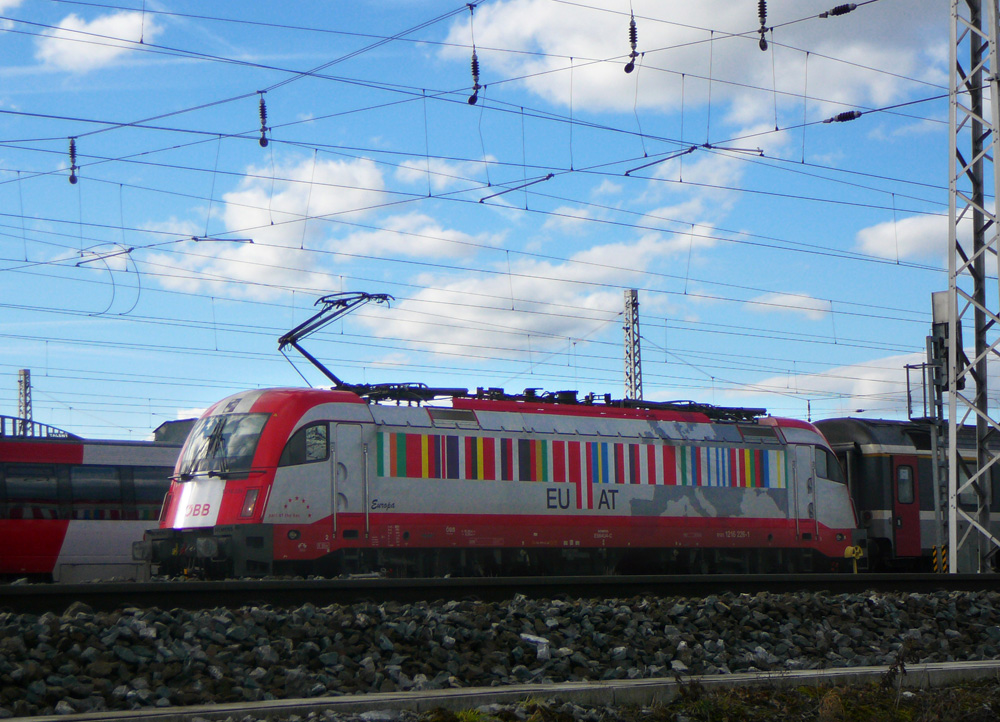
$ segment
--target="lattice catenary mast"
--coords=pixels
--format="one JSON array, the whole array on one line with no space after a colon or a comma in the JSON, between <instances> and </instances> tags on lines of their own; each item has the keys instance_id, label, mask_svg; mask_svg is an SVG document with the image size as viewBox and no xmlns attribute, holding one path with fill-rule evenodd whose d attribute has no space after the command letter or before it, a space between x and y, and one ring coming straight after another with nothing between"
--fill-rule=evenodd
<instances>
[{"instance_id":1,"label":"lattice catenary mast","mask_svg":"<svg viewBox=\"0 0 1000 722\"><path fill-rule=\"evenodd\" d=\"M996 189L1000 187L1000 170L996 164L1000 115L1000 93L997 75L998 0L951 0L949 119L950 141L949 189L948 396L948 540L950 573L987 570L1000 544L990 531L991 475L1000 457L989 449L999 437L1000 422L988 402L987 362L1000 344L1000 295L996 279L997 267L987 272L987 261L999 260ZM958 456L958 432L963 425L976 423L977 458L970 463ZM961 328L974 327L974 354L967 361L963 354ZM960 507L960 499L969 507L974 498L975 511ZM984 108L984 97L990 99L989 113ZM992 185L989 194L985 185L987 177ZM970 148L968 158L960 148Z\"/></svg>"},{"instance_id":2,"label":"lattice catenary mast","mask_svg":"<svg viewBox=\"0 0 1000 722\"><path fill-rule=\"evenodd\" d=\"M625 294L624 328L625 336L625 362L624 366L625 388L625 399L642 400L643 396L642 389L639 322L638 307L638 291L634 289L626 289Z\"/></svg>"},{"instance_id":3,"label":"lattice catenary mast","mask_svg":"<svg viewBox=\"0 0 1000 722\"><path fill-rule=\"evenodd\" d=\"M30 369L20 369L18 377L18 424L20 428L16 429L15 433L20 436L26 436L33 435L33 430L34 426L32 422L31 382Z\"/></svg>"}]
</instances>

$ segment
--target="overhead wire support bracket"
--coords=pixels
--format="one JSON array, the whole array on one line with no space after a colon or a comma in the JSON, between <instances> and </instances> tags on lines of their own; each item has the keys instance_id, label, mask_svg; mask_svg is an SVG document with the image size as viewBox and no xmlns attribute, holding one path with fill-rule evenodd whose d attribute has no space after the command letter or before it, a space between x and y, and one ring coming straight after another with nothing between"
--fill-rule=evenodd
<instances>
[{"instance_id":1,"label":"overhead wire support bracket","mask_svg":"<svg viewBox=\"0 0 1000 722\"><path fill-rule=\"evenodd\" d=\"M701 145L694 145L682 151L677 152L665 157L628 170L623 174L626 176L640 170L678 158L691 153L699 149L714 150L730 152L749 153L763 157L764 154L762 148L749 149L751 148L737 148L720 146L716 146L710 143L706 143Z\"/></svg>"},{"instance_id":2,"label":"overhead wire support bracket","mask_svg":"<svg viewBox=\"0 0 1000 722\"><path fill-rule=\"evenodd\" d=\"M88 263L99 261L103 261L107 259L123 255L127 255L134 251L135 247L129 246L131 247L123 247L116 251L108 253L102 254L93 253L92 251L81 251L81 256L84 253L89 253L92 257L82 259L75 264L76 267L80 267Z\"/></svg>"},{"instance_id":3,"label":"overhead wire support bracket","mask_svg":"<svg viewBox=\"0 0 1000 722\"><path fill-rule=\"evenodd\" d=\"M388 294L371 294L363 292L350 292L326 295L318 299L314 304L324 306L321 310L279 338L279 351L283 351L286 346L292 346L308 360L340 389L351 389L352 385L345 383L329 370L326 366L300 346L299 342L316 331L360 306L372 301L386 304L395 298Z\"/></svg>"},{"instance_id":4,"label":"overhead wire support bracket","mask_svg":"<svg viewBox=\"0 0 1000 722\"><path fill-rule=\"evenodd\" d=\"M532 185L546 181L554 177L554 173L550 172L544 177L518 185L484 197L479 200L479 204L487 200L504 194L525 188Z\"/></svg>"}]
</instances>

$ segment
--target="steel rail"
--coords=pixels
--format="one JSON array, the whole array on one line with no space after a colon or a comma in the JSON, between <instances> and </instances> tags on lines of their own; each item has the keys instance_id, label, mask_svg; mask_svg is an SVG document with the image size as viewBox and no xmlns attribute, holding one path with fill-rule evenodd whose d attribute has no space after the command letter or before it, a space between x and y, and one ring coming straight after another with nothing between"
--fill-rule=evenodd
<instances>
[{"instance_id":1,"label":"steel rail","mask_svg":"<svg viewBox=\"0 0 1000 722\"><path fill-rule=\"evenodd\" d=\"M120 582L104 584L0 584L0 610L23 613L62 612L75 602L82 602L96 611L111 611L125 607L170 609L175 608L193 609L263 605L287 608L309 603L318 606L355 603L360 601L408 603L433 600L474 598L485 601L502 601L518 594L537 599L559 596L582 598L624 598L638 596L666 597L673 596L699 597L727 593L786 593L802 591L836 594L871 592L910 593L932 593L942 591L1000 591L1000 574L783 574L745 575L720 575L640 576L392 579L382 578L288 579L205 581Z\"/></svg>"}]
</instances>

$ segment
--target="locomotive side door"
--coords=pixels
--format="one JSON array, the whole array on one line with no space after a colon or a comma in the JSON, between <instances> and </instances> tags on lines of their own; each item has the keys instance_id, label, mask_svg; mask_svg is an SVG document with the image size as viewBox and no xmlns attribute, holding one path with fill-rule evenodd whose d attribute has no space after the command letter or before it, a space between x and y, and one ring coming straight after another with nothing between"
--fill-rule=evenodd
<instances>
[{"instance_id":1,"label":"locomotive side door","mask_svg":"<svg viewBox=\"0 0 1000 722\"><path fill-rule=\"evenodd\" d=\"M792 488L792 505L796 522L796 534L803 540L815 539L818 533L818 524L816 510L816 476L815 447L807 445L795 445L794 450L794 478Z\"/></svg>"},{"instance_id":2,"label":"locomotive side door","mask_svg":"<svg viewBox=\"0 0 1000 722\"><path fill-rule=\"evenodd\" d=\"M367 522L367 493L365 459L362 428L359 424L340 423L334 424L333 445L331 451L332 474L333 530L335 536L339 535L345 538L356 538L360 535L367 532L367 528L362 528L362 514Z\"/></svg>"},{"instance_id":3,"label":"locomotive side door","mask_svg":"<svg viewBox=\"0 0 1000 722\"><path fill-rule=\"evenodd\" d=\"M893 500L892 517L892 525L894 537L895 555L899 557L913 557L921 555L920 510L919 487L916 476L917 466L917 457L900 455L892 457L892 496Z\"/></svg>"}]
</instances>

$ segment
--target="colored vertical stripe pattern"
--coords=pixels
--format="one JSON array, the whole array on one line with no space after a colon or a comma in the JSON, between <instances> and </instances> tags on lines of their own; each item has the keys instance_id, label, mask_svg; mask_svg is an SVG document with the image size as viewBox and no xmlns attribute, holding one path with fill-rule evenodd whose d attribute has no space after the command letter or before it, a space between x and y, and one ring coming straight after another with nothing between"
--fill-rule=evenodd
<instances>
[{"instance_id":1,"label":"colored vertical stripe pattern","mask_svg":"<svg viewBox=\"0 0 1000 722\"><path fill-rule=\"evenodd\" d=\"M377 436L377 475L381 477L548 482L576 484L578 508L590 508L590 484L638 484L699 487L787 488L790 459L785 450L619 443L613 442L497 438L493 437L379 432Z\"/></svg>"}]
</instances>

